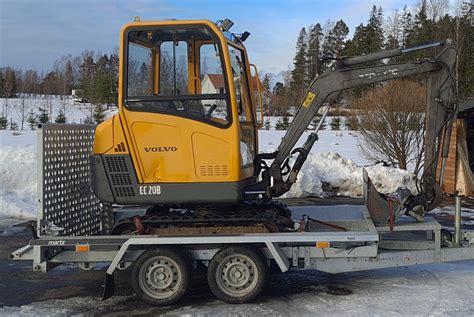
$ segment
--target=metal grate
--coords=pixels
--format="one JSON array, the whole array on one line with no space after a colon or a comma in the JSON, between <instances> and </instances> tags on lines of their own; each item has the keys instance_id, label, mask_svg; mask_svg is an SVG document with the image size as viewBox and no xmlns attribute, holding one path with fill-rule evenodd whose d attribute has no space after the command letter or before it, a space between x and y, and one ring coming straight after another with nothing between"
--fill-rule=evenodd
<instances>
[{"instance_id":1,"label":"metal grate","mask_svg":"<svg viewBox=\"0 0 474 317\"><path fill-rule=\"evenodd\" d=\"M131 197L135 196L135 195L132 183L125 158L124 156L117 156L105 156L105 162L107 169L108 174L110 178L114 192L116 197Z\"/></svg>"},{"instance_id":2,"label":"metal grate","mask_svg":"<svg viewBox=\"0 0 474 317\"><path fill-rule=\"evenodd\" d=\"M106 158L106 162L109 172L114 173L128 173L128 170L126 165L125 158L121 156L107 156Z\"/></svg>"},{"instance_id":3,"label":"metal grate","mask_svg":"<svg viewBox=\"0 0 474 317\"><path fill-rule=\"evenodd\" d=\"M65 229L57 232L61 236L95 235L101 233L101 203L94 195L90 186L90 158L94 137L95 126L89 125L63 124L46 124L39 127L38 140L39 161L38 194L40 202L38 213L38 233L43 236L49 233L41 229L41 224L48 223Z\"/></svg>"}]
</instances>

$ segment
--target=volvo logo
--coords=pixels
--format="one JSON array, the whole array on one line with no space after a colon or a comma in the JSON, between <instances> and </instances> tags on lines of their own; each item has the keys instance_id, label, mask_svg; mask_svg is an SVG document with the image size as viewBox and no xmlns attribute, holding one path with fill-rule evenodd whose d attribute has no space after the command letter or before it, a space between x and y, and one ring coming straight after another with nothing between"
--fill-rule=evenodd
<instances>
[{"instance_id":1,"label":"volvo logo","mask_svg":"<svg viewBox=\"0 0 474 317\"><path fill-rule=\"evenodd\" d=\"M171 146L172 147L168 147L164 146L166 147L146 147L144 148L146 152L175 152L177 151L177 147Z\"/></svg>"}]
</instances>

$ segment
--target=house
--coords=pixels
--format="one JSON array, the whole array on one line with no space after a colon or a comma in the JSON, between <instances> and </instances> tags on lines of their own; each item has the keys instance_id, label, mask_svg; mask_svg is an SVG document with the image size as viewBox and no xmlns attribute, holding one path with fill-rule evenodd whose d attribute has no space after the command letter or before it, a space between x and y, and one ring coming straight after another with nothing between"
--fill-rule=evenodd
<instances>
[{"instance_id":1,"label":"house","mask_svg":"<svg viewBox=\"0 0 474 317\"><path fill-rule=\"evenodd\" d=\"M201 83L201 94L217 94L223 92L225 86L223 74L206 74ZM264 86L260 82L260 90L262 94L262 100L264 108L269 106L271 99L271 95ZM257 77L252 77L252 87L254 91L255 96L257 99L257 109L259 112L259 106L260 104L258 98L258 86Z\"/></svg>"},{"instance_id":2,"label":"house","mask_svg":"<svg viewBox=\"0 0 474 317\"><path fill-rule=\"evenodd\" d=\"M453 194L458 191L460 195L469 196L474 196L474 118L474 98L460 103L460 109L458 113L457 118L453 123L448 156L446 160L446 164L444 176L441 188L444 193ZM441 158L438 163L438 175L440 174L441 166Z\"/></svg>"}]
</instances>

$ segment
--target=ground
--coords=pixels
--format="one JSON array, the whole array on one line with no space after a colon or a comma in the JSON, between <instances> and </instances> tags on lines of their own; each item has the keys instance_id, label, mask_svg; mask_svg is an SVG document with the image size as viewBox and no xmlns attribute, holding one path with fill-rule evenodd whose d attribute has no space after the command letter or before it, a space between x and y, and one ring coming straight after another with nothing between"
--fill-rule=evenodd
<instances>
[{"instance_id":1,"label":"ground","mask_svg":"<svg viewBox=\"0 0 474 317\"><path fill-rule=\"evenodd\" d=\"M10 252L26 244L31 234L20 224L0 236L0 303L0 316L67 316L71 315L136 316L165 314L170 315L226 315L241 316L252 315L312 316L316 314L325 315L447 315L473 316L474 312L474 261L468 261L340 274L334 275L313 270L305 271L295 270L282 274L273 274L265 293L252 303L240 305L230 305L215 299L210 292L204 274L198 274L191 290L176 306L155 307L144 304L135 298L128 284L128 272L118 272L116 279L116 296L105 301L100 301L105 267L90 271L85 271L69 266L57 268L47 273L37 273L32 271L30 262L11 262L6 258ZM356 200L345 198L341 201L335 200L337 208L360 208ZM309 208L292 207L295 215L308 212ZM353 203L353 205L339 205L342 201ZM291 205L299 201L288 200Z\"/></svg>"},{"instance_id":2,"label":"ground","mask_svg":"<svg viewBox=\"0 0 474 317\"><path fill-rule=\"evenodd\" d=\"M29 262L6 260L10 253L28 243L31 235L24 225L25 220L36 218L36 133L32 131L0 131L0 231L0 316L11 316L128 315L274 315L311 316L316 314L327 315L474 315L474 261L469 261L333 275L316 271L304 271L292 270L287 273L273 275L265 293L252 303L241 305L229 305L215 299L210 292L203 274L198 275L189 294L177 305L166 307L154 307L146 305L135 298L128 284L128 272L119 272L116 277L116 296L105 301L100 300L104 275L104 266L86 272L72 266L62 266L46 274L33 272ZM362 203L362 168L368 164L358 153L357 144L358 136L354 132L323 130L301 173L299 179L285 201L292 206L294 216L299 217L308 210L298 206L304 205L316 208L341 208L345 209L358 208ZM389 193L394 191L398 185L413 187L413 177L406 171L376 165L366 167L379 190ZM274 151L286 131L259 131L261 151ZM434 211L436 217L445 227L452 227L453 219L452 201L447 201L444 206ZM463 206L463 227L474 230L474 208L472 200L465 200ZM81 114L78 108L75 120L79 122ZM60 106L60 100L52 103ZM339 196L328 197L331 193ZM340 196L344 194L355 197Z\"/></svg>"}]
</instances>

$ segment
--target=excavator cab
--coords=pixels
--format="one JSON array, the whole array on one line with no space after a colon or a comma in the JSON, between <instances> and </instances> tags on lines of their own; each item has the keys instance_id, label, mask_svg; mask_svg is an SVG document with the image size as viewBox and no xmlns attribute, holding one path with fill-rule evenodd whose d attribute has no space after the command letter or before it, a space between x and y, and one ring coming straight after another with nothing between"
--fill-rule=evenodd
<instances>
[{"instance_id":1,"label":"excavator cab","mask_svg":"<svg viewBox=\"0 0 474 317\"><path fill-rule=\"evenodd\" d=\"M242 189L254 173L254 159L257 154L257 145L256 99L246 50L243 44L244 37L228 33L229 20L216 24L207 20L170 20L155 22L131 22L121 29L118 113L99 125L96 130L92 159L92 186L96 195L104 202L123 204L167 204L234 203L242 200Z\"/></svg>"}]
</instances>

